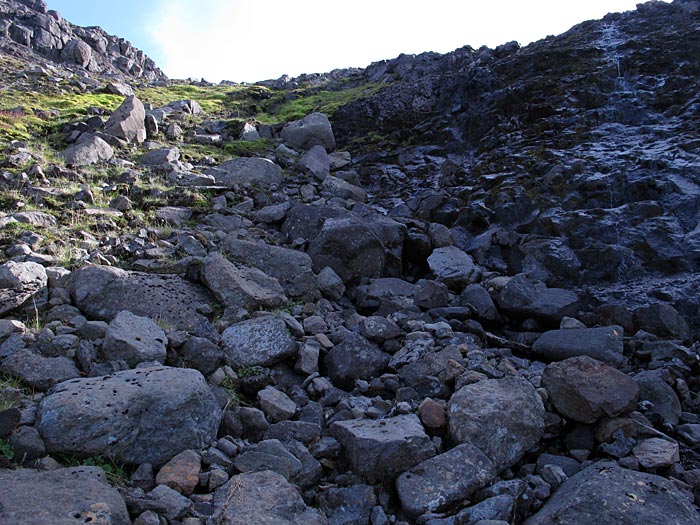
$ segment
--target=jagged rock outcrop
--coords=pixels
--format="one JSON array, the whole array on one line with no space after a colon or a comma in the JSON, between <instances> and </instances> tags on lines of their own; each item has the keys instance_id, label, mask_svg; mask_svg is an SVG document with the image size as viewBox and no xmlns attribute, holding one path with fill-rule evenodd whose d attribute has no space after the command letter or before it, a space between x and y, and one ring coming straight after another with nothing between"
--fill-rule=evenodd
<instances>
[{"instance_id":1,"label":"jagged rock outcrop","mask_svg":"<svg viewBox=\"0 0 700 525\"><path fill-rule=\"evenodd\" d=\"M48 59L63 65L83 69L91 73L106 75L114 75L129 79L141 79L146 81L167 80L166 76L144 52L135 48L125 39L109 35L99 27L78 27L65 20L56 10L48 10L44 0L29 1L5 0L0 4L0 50L11 55L27 58L31 57Z\"/></svg>"}]
</instances>

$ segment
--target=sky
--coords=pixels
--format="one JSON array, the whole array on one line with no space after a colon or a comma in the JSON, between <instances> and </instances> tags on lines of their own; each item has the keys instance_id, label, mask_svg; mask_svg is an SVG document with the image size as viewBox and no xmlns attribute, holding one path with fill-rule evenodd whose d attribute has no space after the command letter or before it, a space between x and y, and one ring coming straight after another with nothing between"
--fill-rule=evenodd
<instances>
[{"instance_id":1,"label":"sky","mask_svg":"<svg viewBox=\"0 0 700 525\"><path fill-rule=\"evenodd\" d=\"M402 53L413 54L429 51L444 53L468 45L476 48L486 45L492 48L516 39L522 46L550 35L556 35L585 20L601 18L609 12L633 10L639 0L351 0L146 0L46 0L49 9L57 10L70 22L80 26L98 25L108 33L125 38L148 54L170 78L191 78L212 81L252 82L278 78L284 74L319 73L347 67L364 67L375 61L394 58Z\"/></svg>"}]
</instances>

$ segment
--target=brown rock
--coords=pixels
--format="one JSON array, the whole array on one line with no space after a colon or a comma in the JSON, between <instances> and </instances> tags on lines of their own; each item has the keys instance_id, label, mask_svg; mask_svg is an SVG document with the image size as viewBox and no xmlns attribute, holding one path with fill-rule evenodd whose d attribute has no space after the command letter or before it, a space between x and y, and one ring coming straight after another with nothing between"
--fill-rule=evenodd
<instances>
[{"instance_id":1,"label":"brown rock","mask_svg":"<svg viewBox=\"0 0 700 525\"><path fill-rule=\"evenodd\" d=\"M680 461L679 452L679 445L660 438L651 438L639 442L632 451L642 467L649 468L664 467L669 466Z\"/></svg>"},{"instance_id":2,"label":"brown rock","mask_svg":"<svg viewBox=\"0 0 700 525\"><path fill-rule=\"evenodd\" d=\"M185 450L174 457L161 468L156 477L156 483L159 485L165 485L185 496L191 495L198 483L201 470L201 456L196 452L192 450Z\"/></svg>"},{"instance_id":3,"label":"brown rock","mask_svg":"<svg viewBox=\"0 0 700 525\"><path fill-rule=\"evenodd\" d=\"M445 426L446 422L445 410L439 403L429 398L425 398L418 408L420 420L427 428L434 429L438 429Z\"/></svg>"},{"instance_id":4,"label":"brown rock","mask_svg":"<svg viewBox=\"0 0 700 525\"><path fill-rule=\"evenodd\" d=\"M604 363L587 356L579 356L550 364L544 371L542 382L548 393L551 401L559 413L565 417L583 423L593 423L603 416L613 417L634 410L639 397L639 388L631 377Z\"/></svg>"}]
</instances>

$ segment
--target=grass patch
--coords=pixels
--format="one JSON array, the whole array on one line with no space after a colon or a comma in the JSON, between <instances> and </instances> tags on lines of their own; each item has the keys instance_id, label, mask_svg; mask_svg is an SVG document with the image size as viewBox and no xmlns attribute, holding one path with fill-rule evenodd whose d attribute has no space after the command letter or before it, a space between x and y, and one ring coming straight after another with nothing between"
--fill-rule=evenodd
<instances>
[{"instance_id":1,"label":"grass patch","mask_svg":"<svg viewBox=\"0 0 700 525\"><path fill-rule=\"evenodd\" d=\"M67 467L92 466L101 468L105 473L108 482L114 486L127 486L130 484L129 477L130 475L128 467L109 458L99 454L82 458L72 455L58 455L57 460Z\"/></svg>"}]
</instances>

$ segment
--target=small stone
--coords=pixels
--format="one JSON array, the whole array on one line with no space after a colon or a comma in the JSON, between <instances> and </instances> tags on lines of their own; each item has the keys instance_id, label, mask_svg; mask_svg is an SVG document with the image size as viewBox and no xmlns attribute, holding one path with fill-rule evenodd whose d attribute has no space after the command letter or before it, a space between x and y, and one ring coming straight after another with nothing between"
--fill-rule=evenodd
<instances>
[{"instance_id":1,"label":"small stone","mask_svg":"<svg viewBox=\"0 0 700 525\"><path fill-rule=\"evenodd\" d=\"M429 398L427 398L418 406L419 416L423 424L430 429L438 429L444 427L446 423L445 411L442 405L435 401Z\"/></svg>"},{"instance_id":2,"label":"small stone","mask_svg":"<svg viewBox=\"0 0 700 525\"><path fill-rule=\"evenodd\" d=\"M257 397L261 408L268 416L273 421L280 421L292 418L296 412L296 404L284 393L271 386L269 386L258 392Z\"/></svg>"},{"instance_id":3,"label":"small stone","mask_svg":"<svg viewBox=\"0 0 700 525\"><path fill-rule=\"evenodd\" d=\"M161 468L156 477L156 483L160 485L165 485L175 490L181 494L187 496L192 494L199 481L199 477L201 470L201 456L196 452L192 450L185 450L174 457Z\"/></svg>"},{"instance_id":4,"label":"small stone","mask_svg":"<svg viewBox=\"0 0 700 525\"><path fill-rule=\"evenodd\" d=\"M679 447L677 443L673 443L660 438L650 438L640 442L633 448L632 453L639 461L640 465L646 468L653 468L669 466L680 461L679 451Z\"/></svg>"}]
</instances>

